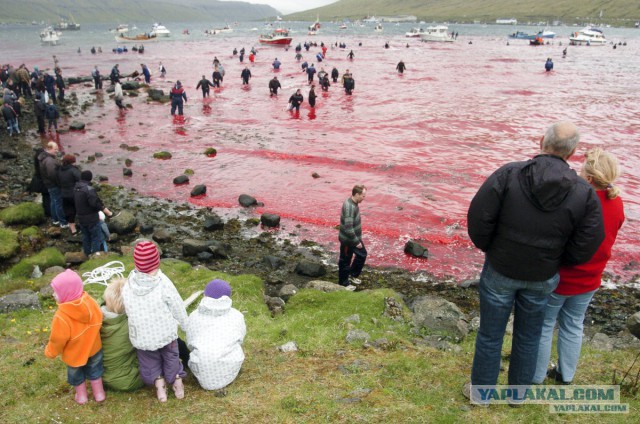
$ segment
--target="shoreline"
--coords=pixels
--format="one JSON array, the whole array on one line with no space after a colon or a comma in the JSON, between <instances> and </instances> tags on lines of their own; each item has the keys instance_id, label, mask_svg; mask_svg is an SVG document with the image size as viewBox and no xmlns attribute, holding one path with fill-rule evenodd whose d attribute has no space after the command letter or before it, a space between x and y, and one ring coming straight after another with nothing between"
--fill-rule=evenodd
<instances>
[{"instance_id":1,"label":"shoreline","mask_svg":"<svg viewBox=\"0 0 640 424\"><path fill-rule=\"evenodd\" d=\"M210 269L235 274L255 274L263 280L266 295L274 297L285 284L300 286L313 279L337 281L337 252L331 252L312 241L303 240L297 246L277 230L263 230L259 228L260 219L254 216L244 217L240 205L235 217L225 219L223 230L207 231L203 228L204 221L216 215L209 208L196 206L187 202L181 202L140 195L133 189L97 183L102 201L115 213L128 209L137 219L137 226L134 232L117 236L110 244L110 250L127 254L127 247L139 237L153 238L163 249L163 258L177 258L187 261L193 266L203 265ZM390 288L400 293L407 304L418 295L437 294L458 305L471 319L479 315L477 290L471 280L461 282L451 278L437 279L425 271L413 272L398 268L381 268L365 266L362 277L363 283L360 289ZM32 200L37 196L24 191L33 173L33 147L50 140L37 134L31 103L23 105L23 115L20 120L22 135L8 139L9 148L3 140L0 150L10 149L15 142L16 157L0 160L1 173L0 186L0 208ZM624 328L627 317L636 312L635 307L640 301L640 292L629 285L612 290L599 290L588 312L586 322L590 332L602 331L609 335L616 335ZM53 245L63 251L81 251L78 240L70 240L66 233L44 224L39 226L49 239L46 245ZM184 242L189 239L220 243L225 252L216 257L205 255L186 255ZM70 116L70 121L82 118L85 105L79 106L79 94L72 92L60 112ZM295 267L301 260L319 264L326 269L326 274L315 278L298 274ZM155 232L164 232L166 236L160 242ZM75 83L86 83L86 78L75 78ZM65 134L70 130L64 127L58 134ZM8 165L9 161L15 161L15 166ZM7 260L3 268L13 262ZM83 92L82 97L91 95Z\"/></svg>"}]
</instances>

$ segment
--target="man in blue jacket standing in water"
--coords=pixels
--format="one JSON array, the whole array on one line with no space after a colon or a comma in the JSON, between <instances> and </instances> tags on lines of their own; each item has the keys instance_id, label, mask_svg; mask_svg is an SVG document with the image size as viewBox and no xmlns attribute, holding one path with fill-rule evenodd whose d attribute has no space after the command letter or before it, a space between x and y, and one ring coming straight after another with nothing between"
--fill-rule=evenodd
<instances>
[{"instance_id":1,"label":"man in blue jacket standing in water","mask_svg":"<svg viewBox=\"0 0 640 424\"><path fill-rule=\"evenodd\" d=\"M363 185L355 185L352 190L352 195L344 201L341 211L339 232L340 250L340 255L338 264L339 268L339 284L345 287L350 291L354 291L361 282L358 278L366 261L367 253L362 240L362 229L359 208L359 204L365 199L367 188Z\"/></svg>"},{"instance_id":2,"label":"man in blue jacket standing in water","mask_svg":"<svg viewBox=\"0 0 640 424\"><path fill-rule=\"evenodd\" d=\"M513 162L504 165L487 178L471 201L467 218L469 235L474 244L486 254L479 282L480 312L480 326L477 334L470 384L465 385L463 392L473 403L488 404L498 379L504 334L512 309L514 313L513 332L508 374L509 387L531 385L536 366L536 358L548 295L554 291L559 281L559 266L585 263L595 253L604 238L603 218L598 196L588 182L571 169L567 161L575 152L580 137L577 128L570 122L559 122L549 127L540 143L541 153L528 161ZM523 398L505 400L522 403Z\"/></svg>"}]
</instances>

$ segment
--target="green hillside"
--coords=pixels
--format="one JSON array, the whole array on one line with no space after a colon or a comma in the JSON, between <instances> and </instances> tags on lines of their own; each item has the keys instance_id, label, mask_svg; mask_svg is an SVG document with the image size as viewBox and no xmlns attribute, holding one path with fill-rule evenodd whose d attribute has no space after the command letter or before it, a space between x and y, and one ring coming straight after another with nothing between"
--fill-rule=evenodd
<instances>
[{"instance_id":1,"label":"green hillside","mask_svg":"<svg viewBox=\"0 0 640 424\"><path fill-rule=\"evenodd\" d=\"M236 1L192 0L173 1L151 0L137 0L133 1L117 0L27 0L23 1L5 0L0 0L0 22L21 22L42 21L55 22L61 17L72 17L77 23L113 23L139 21L169 21L176 22L203 21L220 22L224 21L257 20L276 16L280 12L269 6Z\"/></svg>"},{"instance_id":2,"label":"green hillside","mask_svg":"<svg viewBox=\"0 0 640 424\"><path fill-rule=\"evenodd\" d=\"M420 20L430 21L468 22L479 21L493 24L497 18L516 18L519 22L560 21L569 24L593 21L621 26L631 26L640 19L640 1L620 0L539 0L535 1L525 0L341 0L336 3L319 8L285 16L289 20L315 20L318 14L322 20L335 20L345 18L360 19L368 15L380 16L413 15Z\"/></svg>"}]
</instances>

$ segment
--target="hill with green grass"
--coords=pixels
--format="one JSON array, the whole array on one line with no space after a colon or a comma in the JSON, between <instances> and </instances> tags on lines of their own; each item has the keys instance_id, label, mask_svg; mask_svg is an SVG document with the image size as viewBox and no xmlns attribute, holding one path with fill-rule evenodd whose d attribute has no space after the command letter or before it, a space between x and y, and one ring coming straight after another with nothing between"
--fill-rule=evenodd
<instances>
[{"instance_id":1,"label":"hill with green grass","mask_svg":"<svg viewBox=\"0 0 640 424\"><path fill-rule=\"evenodd\" d=\"M279 14L277 10L267 5L236 1L194 0L138 0L134 1L116 0L105 1L95 0L36 0L22 1L0 0L0 22L20 22L43 21L55 23L61 17L72 19L78 23L112 23L150 21L160 22L165 21L175 22L206 21L216 22L258 20L275 16Z\"/></svg>"},{"instance_id":2,"label":"hill with green grass","mask_svg":"<svg viewBox=\"0 0 640 424\"><path fill-rule=\"evenodd\" d=\"M321 20L361 19L367 16L385 16L412 15L427 22L462 22L471 23L475 21L486 23L493 23L500 18L516 18L521 23L546 21L550 23L560 21L567 24L591 22L606 23L618 26L633 26L640 18L640 2L625 0L541 0L535 1L513 0L355 0L342 0L323 7L288 15L284 18L290 20L315 20L318 15Z\"/></svg>"}]
</instances>

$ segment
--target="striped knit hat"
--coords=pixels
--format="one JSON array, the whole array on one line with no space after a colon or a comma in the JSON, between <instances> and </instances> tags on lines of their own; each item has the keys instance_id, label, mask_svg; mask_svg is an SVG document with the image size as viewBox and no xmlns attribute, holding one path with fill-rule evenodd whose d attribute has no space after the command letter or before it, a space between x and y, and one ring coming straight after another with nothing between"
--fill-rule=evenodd
<instances>
[{"instance_id":1,"label":"striped knit hat","mask_svg":"<svg viewBox=\"0 0 640 424\"><path fill-rule=\"evenodd\" d=\"M136 244L134 252L134 261L135 267L139 272L146 273L150 273L159 268L160 264L160 256L155 244L149 241L143 241Z\"/></svg>"}]
</instances>

